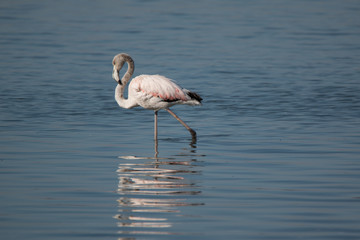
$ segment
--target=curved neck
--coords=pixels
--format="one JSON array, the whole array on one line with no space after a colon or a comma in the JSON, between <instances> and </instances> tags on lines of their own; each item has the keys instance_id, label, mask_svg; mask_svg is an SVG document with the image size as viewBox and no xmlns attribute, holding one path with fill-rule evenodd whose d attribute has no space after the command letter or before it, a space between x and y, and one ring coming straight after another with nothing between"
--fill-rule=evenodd
<instances>
[{"instance_id":1,"label":"curved neck","mask_svg":"<svg viewBox=\"0 0 360 240\"><path fill-rule=\"evenodd\" d=\"M135 100L129 96L128 95L128 99L125 99L124 96L124 91L128 82L129 82L134 71L134 62L129 55L125 59L128 65L128 68L126 72L122 78L119 82L115 90L115 99L120 107L128 109L128 108L132 108L137 106L137 104Z\"/></svg>"}]
</instances>

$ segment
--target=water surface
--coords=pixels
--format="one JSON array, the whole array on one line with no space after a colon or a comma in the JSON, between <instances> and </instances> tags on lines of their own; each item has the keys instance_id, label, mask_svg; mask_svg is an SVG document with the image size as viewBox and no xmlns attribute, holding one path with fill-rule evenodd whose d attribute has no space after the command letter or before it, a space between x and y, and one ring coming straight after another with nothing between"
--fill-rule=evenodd
<instances>
[{"instance_id":1,"label":"water surface","mask_svg":"<svg viewBox=\"0 0 360 240\"><path fill-rule=\"evenodd\" d=\"M360 239L360 212L360 94L360 6L358 1L202 1L30 1L17 0L0 2L0 82L0 234L5 239L318 239ZM134 58L136 66L135 74L161 74L176 80L182 86L197 92L205 99L202 107L177 106L172 109L198 133L197 142L193 143L188 132L165 111L159 113L158 159L154 158L153 112L141 109L124 110L118 107L113 97L116 84L111 78L111 60L118 52L127 52Z\"/></svg>"}]
</instances>

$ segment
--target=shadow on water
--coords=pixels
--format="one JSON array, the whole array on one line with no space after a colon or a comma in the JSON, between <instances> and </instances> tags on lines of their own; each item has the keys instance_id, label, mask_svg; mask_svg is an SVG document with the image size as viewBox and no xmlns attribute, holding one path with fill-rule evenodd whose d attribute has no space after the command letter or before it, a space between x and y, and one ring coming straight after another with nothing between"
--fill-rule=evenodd
<instances>
[{"instance_id":1,"label":"shadow on water","mask_svg":"<svg viewBox=\"0 0 360 240\"><path fill-rule=\"evenodd\" d=\"M136 235L176 235L181 233L172 231L174 225L174 221L181 222L181 208L205 205L201 202L196 202L196 196L201 194L200 187L197 182L192 176L201 174L200 167L196 152L196 140L192 139L188 151L168 158L160 158L158 150L158 141L155 141L155 157L147 157L123 156L118 158L126 160L120 163L117 171L119 182L117 192L120 196L118 200L118 213L114 218L118 220L119 233L125 237L130 237Z\"/></svg>"}]
</instances>

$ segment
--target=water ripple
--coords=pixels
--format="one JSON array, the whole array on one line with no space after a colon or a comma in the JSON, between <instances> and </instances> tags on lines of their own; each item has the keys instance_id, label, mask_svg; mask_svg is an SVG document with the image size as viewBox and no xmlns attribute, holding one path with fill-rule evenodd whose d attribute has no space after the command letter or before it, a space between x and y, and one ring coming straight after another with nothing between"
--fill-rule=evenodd
<instances>
[{"instance_id":1,"label":"water ripple","mask_svg":"<svg viewBox=\"0 0 360 240\"><path fill-rule=\"evenodd\" d=\"M201 194L202 192L197 182L191 179L191 175L197 175L201 174L199 167L194 159L190 160L177 160L173 158L161 161L153 158L129 157L121 157L128 162L120 163L117 171L119 180L117 192L121 197L118 199L119 213L114 218L118 220L117 226L120 228L119 233L125 235L134 235L139 234L154 235L175 234L170 230L174 223L170 222L168 214L181 213L181 207L188 207L205 205L201 202L197 202L193 197ZM148 228L156 229L156 231L147 231ZM138 230L129 230L134 228ZM165 231L161 229L170 229Z\"/></svg>"}]
</instances>

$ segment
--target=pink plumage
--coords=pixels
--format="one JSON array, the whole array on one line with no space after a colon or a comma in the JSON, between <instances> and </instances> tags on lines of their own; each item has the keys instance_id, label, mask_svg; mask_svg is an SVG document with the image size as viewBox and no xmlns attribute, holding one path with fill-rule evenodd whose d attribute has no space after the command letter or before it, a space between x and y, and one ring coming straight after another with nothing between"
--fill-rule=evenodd
<instances>
[{"instance_id":1,"label":"pink plumage","mask_svg":"<svg viewBox=\"0 0 360 240\"><path fill-rule=\"evenodd\" d=\"M163 76L159 75L140 75L133 79L128 87L136 89L136 91L141 91L146 94L150 94L155 97L158 97L164 100L180 100L185 101L189 100L189 99L182 90L182 88L169 79Z\"/></svg>"}]
</instances>

